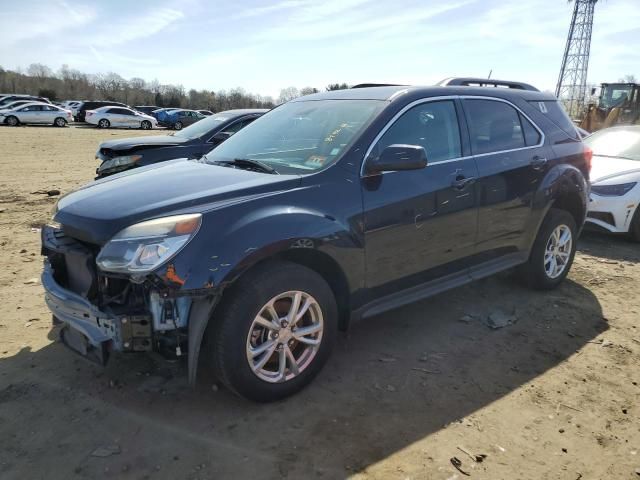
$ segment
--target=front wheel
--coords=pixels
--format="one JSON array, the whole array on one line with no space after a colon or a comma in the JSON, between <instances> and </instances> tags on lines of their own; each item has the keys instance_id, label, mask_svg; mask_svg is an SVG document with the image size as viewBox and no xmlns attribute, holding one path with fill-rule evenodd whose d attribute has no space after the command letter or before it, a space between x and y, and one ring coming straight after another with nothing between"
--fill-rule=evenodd
<instances>
[{"instance_id":1,"label":"front wheel","mask_svg":"<svg viewBox=\"0 0 640 480\"><path fill-rule=\"evenodd\" d=\"M16 126L19 124L19 120L14 116L10 116L6 119L6 123L11 126Z\"/></svg>"},{"instance_id":2,"label":"front wheel","mask_svg":"<svg viewBox=\"0 0 640 480\"><path fill-rule=\"evenodd\" d=\"M105 129L110 127L110 123L109 120L105 119L101 119L98 123L98 127L101 128Z\"/></svg>"},{"instance_id":3,"label":"front wheel","mask_svg":"<svg viewBox=\"0 0 640 480\"><path fill-rule=\"evenodd\" d=\"M296 264L283 262L266 264L242 278L232 287L228 297L214 315L209 333L212 337L213 368L216 375L229 389L241 396L254 401L263 402L275 401L291 395L301 390L317 375L326 362L333 347L337 330L337 306L331 289L322 277L313 271Z\"/></svg>"},{"instance_id":4,"label":"front wheel","mask_svg":"<svg viewBox=\"0 0 640 480\"><path fill-rule=\"evenodd\" d=\"M180 130L184 127L183 126L182 122L178 121L173 126L174 129L176 130Z\"/></svg>"},{"instance_id":5,"label":"front wheel","mask_svg":"<svg viewBox=\"0 0 640 480\"><path fill-rule=\"evenodd\" d=\"M55 119L54 124L55 126L60 127L65 127L67 123L65 119L60 117L59 117Z\"/></svg>"},{"instance_id":6,"label":"front wheel","mask_svg":"<svg viewBox=\"0 0 640 480\"><path fill-rule=\"evenodd\" d=\"M152 125L150 121L146 120L145 120L141 122L140 128L144 130L147 130L152 128Z\"/></svg>"},{"instance_id":7,"label":"front wheel","mask_svg":"<svg viewBox=\"0 0 640 480\"><path fill-rule=\"evenodd\" d=\"M569 273L576 251L577 233L576 223L572 215L564 210L552 208L548 213L539 230L530 254L529 261L520 268L520 275L527 284L536 289L549 290L557 287Z\"/></svg>"}]
</instances>

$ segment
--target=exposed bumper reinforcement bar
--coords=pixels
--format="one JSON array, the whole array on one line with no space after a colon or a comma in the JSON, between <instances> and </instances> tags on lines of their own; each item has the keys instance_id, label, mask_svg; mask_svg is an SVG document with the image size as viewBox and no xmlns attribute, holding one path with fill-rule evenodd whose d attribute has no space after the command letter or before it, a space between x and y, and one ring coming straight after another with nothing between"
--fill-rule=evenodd
<instances>
[{"instance_id":1,"label":"exposed bumper reinforcement bar","mask_svg":"<svg viewBox=\"0 0 640 480\"><path fill-rule=\"evenodd\" d=\"M41 279L45 292L45 301L54 316L64 324L61 334L61 339L65 345L84 356L100 363L106 363L109 350L122 350L121 333L121 327L119 318L101 311L84 298L59 285L54 278L52 268L47 260L45 264Z\"/></svg>"}]
</instances>

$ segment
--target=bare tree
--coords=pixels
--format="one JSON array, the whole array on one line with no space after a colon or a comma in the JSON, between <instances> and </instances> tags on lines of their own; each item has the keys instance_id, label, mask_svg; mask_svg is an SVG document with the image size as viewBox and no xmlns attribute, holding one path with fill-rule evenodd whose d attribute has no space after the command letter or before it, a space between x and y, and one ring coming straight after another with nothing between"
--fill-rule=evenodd
<instances>
[{"instance_id":1,"label":"bare tree","mask_svg":"<svg viewBox=\"0 0 640 480\"><path fill-rule=\"evenodd\" d=\"M53 76L53 72L48 66L38 63L32 63L27 69L27 75L33 77L37 78L42 79Z\"/></svg>"},{"instance_id":2,"label":"bare tree","mask_svg":"<svg viewBox=\"0 0 640 480\"><path fill-rule=\"evenodd\" d=\"M320 91L319 90L313 87L305 87L300 90L300 95L303 96L311 94L317 93Z\"/></svg>"},{"instance_id":3,"label":"bare tree","mask_svg":"<svg viewBox=\"0 0 640 480\"><path fill-rule=\"evenodd\" d=\"M300 96L300 93L296 87L289 87L285 88L280 91L280 95L278 101L279 104L285 103Z\"/></svg>"},{"instance_id":4,"label":"bare tree","mask_svg":"<svg viewBox=\"0 0 640 480\"><path fill-rule=\"evenodd\" d=\"M631 74L627 74L620 78L619 81L621 83L638 83L638 82L635 75Z\"/></svg>"}]
</instances>

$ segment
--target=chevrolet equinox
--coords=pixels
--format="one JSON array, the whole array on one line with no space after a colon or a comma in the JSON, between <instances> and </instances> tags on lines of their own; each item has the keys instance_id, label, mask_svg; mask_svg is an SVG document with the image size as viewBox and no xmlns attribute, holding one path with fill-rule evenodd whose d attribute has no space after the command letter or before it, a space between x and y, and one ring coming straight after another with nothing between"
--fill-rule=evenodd
<instances>
[{"instance_id":1,"label":"chevrolet equinox","mask_svg":"<svg viewBox=\"0 0 640 480\"><path fill-rule=\"evenodd\" d=\"M194 384L199 361L210 365L218 379L232 391L254 401L272 401L291 395L306 386L325 365L338 333L353 319L363 319L513 267L531 288L554 289L568 274L585 217L591 155L555 98L526 84L493 82L492 87L476 86L468 79L452 79L433 87L381 86L326 92L299 98L271 110L200 159L163 162L95 181L60 199L50 224L42 229L42 251L46 258L42 278L47 302L64 344L91 360L104 364L112 352L156 351L171 357L186 357L189 382Z\"/></svg>"}]
</instances>

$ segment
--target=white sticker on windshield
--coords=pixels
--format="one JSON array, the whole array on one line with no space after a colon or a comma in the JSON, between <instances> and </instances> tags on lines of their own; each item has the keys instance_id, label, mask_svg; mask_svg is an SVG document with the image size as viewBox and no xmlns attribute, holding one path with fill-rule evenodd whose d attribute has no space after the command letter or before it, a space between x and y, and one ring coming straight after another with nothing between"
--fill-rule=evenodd
<instances>
[{"instance_id":1,"label":"white sticker on windshield","mask_svg":"<svg viewBox=\"0 0 640 480\"><path fill-rule=\"evenodd\" d=\"M330 155L333 156L337 155L339 153L340 149L339 148L335 148L331 150Z\"/></svg>"},{"instance_id":2,"label":"white sticker on windshield","mask_svg":"<svg viewBox=\"0 0 640 480\"><path fill-rule=\"evenodd\" d=\"M546 106L544 102L538 102L539 108L542 113L548 113L547 107Z\"/></svg>"}]
</instances>

